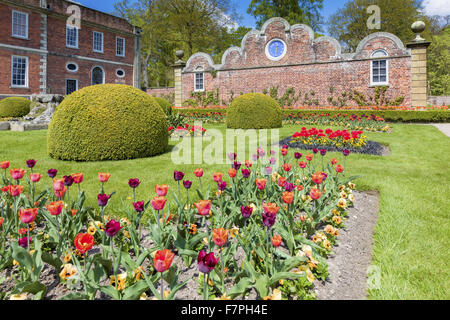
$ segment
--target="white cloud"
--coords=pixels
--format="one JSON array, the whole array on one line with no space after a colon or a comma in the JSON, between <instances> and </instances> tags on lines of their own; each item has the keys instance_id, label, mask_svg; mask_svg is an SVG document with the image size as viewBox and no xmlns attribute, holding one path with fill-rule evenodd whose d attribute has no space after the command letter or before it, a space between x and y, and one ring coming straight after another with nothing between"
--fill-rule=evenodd
<instances>
[{"instance_id":1,"label":"white cloud","mask_svg":"<svg viewBox=\"0 0 450 320\"><path fill-rule=\"evenodd\" d=\"M434 15L438 15L443 16L450 15L450 5L448 0L424 0L422 5L424 8L424 13L431 16Z\"/></svg>"}]
</instances>

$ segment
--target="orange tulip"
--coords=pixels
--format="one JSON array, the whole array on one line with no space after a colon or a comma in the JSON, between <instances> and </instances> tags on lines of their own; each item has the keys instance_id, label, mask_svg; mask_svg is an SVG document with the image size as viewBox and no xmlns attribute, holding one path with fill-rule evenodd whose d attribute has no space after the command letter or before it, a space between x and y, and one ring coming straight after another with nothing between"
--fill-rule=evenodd
<instances>
[{"instance_id":1,"label":"orange tulip","mask_svg":"<svg viewBox=\"0 0 450 320\"><path fill-rule=\"evenodd\" d=\"M283 177L280 177L278 180L278 184L280 187L284 187L287 181L287 179Z\"/></svg>"},{"instance_id":2,"label":"orange tulip","mask_svg":"<svg viewBox=\"0 0 450 320\"><path fill-rule=\"evenodd\" d=\"M166 196L168 191L170 187L169 186L164 184L165 185L156 185L155 188L155 192L159 197L163 197Z\"/></svg>"},{"instance_id":3,"label":"orange tulip","mask_svg":"<svg viewBox=\"0 0 450 320\"><path fill-rule=\"evenodd\" d=\"M282 166L284 171L287 172L291 171L292 167L292 165L288 163L286 163Z\"/></svg>"},{"instance_id":4,"label":"orange tulip","mask_svg":"<svg viewBox=\"0 0 450 320\"><path fill-rule=\"evenodd\" d=\"M151 202L154 209L158 211L163 210L165 205L167 201L167 199L162 196L158 197L153 198Z\"/></svg>"},{"instance_id":5,"label":"orange tulip","mask_svg":"<svg viewBox=\"0 0 450 320\"><path fill-rule=\"evenodd\" d=\"M67 187L64 187L64 189L60 191L56 191L54 192L55 196L61 199L63 198L67 190Z\"/></svg>"},{"instance_id":6,"label":"orange tulip","mask_svg":"<svg viewBox=\"0 0 450 320\"><path fill-rule=\"evenodd\" d=\"M344 167L341 165L337 165L336 170L337 173L342 173L344 171Z\"/></svg>"},{"instance_id":7,"label":"orange tulip","mask_svg":"<svg viewBox=\"0 0 450 320\"><path fill-rule=\"evenodd\" d=\"M14 180L18 180L22 179L26 172L26 170L20 169L14 169L10 170L10 172L11 175Z\"/></svg>"},{"instance_id":8,"label":"orange tulip","mask_svg":"<svg viewBox=\"0 0 450 320\"><path fill-rule=\"evenodd\" d=\"M282 242L282 237L278 235L274 235L272 239L272 243L274 247L280 247Z\"/></svg>"},{"instance_id":9,"label":"orange tulip","mask_svg":"<svg viewBox=\"0 0 450 320\"><path fill-rule=\"evenodd\" d=\"M219 182L221 182L223 177L223 173L217 172L218 173L214 173L213 176L214 181L218 183Z\"/></svg>"},{"instance_id":10,"label":"orange tulip","mask_svg":"<svg viewBox=\"0 0 450 320\"><path fill-rule=\"evenodd\" d=\"M312 175L312 180L315 184L319 184L318 185L322 183L324 179L324 177L321 172L317 172Z\"/></svg>"},{"instance_id":11,"label":"orange tulip","mask_svg":"<svg viewBox=\"0 0 450 320\"><path fill-rule=\"evenodd\" d=\"M201 178L202 177L204 173L203 169L199 168L194 170L194 175L199 178Z\"/></svg>"},{"instance_id":12,"label":"orange tulip","mask_svg":"<svg viewBox=\"0 0 450 320\"><path fill-rule=\"evenodd\" d=\"M266 187L267 180L265 179L256 179L256 184L258 189L260 190L264 190Z\"/></svg>"},{"instance_id":13,"label":"orange tulip","mask_svg":"<svg viewBox=\"0 0 450 320\"><path fill-rule=\"evenodd\" d=\"M292 204L294 200L295 193L293 192L287 192L287 191L283 193L282 198L283 202L287 204Z\"/></svg>"},{"instance_id":14,"label":"orange tulip","mask_svg":"<svg viewBox=\"0 0 450 320\"><path fill-rule=\"evenodd\" d=\"M74 183L77 184L81 184L79 183L83 182L84 174L82 173L75 173L77 174L72 174L72 178L74 179Z\"/></svg>"},{"instance_id":15,"label":"orange tulip","mask_svg":"<svg viewBox=\"0 0 450 320\"><path fill-rule=\"evenodd\" d=\"M170 251L170 250L166 249L161 251L157 251L153 259L154 267L157 271L161 273L169 269L172 263L175 254Z\"/></svg>"},{"instance_id":16,"label":"orange tulip","mask_svg":"<svg viewBox=\"0 0 450 320\"><path fill-rule=\"evenodd\" d=\"M313 159L313 155L311 154L307 155L306 154L306 158L308 161L312 161Z\"/></svg>"},{"instance_id":17,"label":"orange tulip","mask_svg":"<svg viewBox=\"0 0 450 320\"><path fill-rule=\"evenodd\" d=\"M1 228L4 221L4 218L1 217L0 220L0 228Z\"/></svg>"},{"instance_id":18,"label":"orange tulip","mask_svg":"<svg viewBox=\"0 0 450 320\"><path fill-rule=\"evenodd\" d=\"M253 164L251 161L247 160L245 161L245 165L247 168L251 168Z\"/></svg>"},{"instance_id":19,"label":"orange tulip","mask_svg":"<svg viewBox=\"0 0 450 320\"><path fill-rule=\"evenodd\" d=\"M198 211L199 215L206 216L208 216L210 212L211 208L211 200L201 200L196 203L194 203Z\"/></svg>"},{"instance_id":20,"label":"orange tulip","mask_svg":"<svg viewBox=\"0 0 450 320\"><path fill-rule=\"evenodd\" d=\"M63 191L65 186L64 183L64 179L61 179L57 180L53 180L53 188L55 192Z\"/></svg>"},{"instance_id":21,"label":"orange tulip","mask_svg":"<svg viewBox=\"0 0 450 320\"><path fill-rule=\"evenodd\" d=\"M109 182L108 181L111 176L111 174L107 173L99 173L98 176L99 181L103 183Z\"/></svg>"},{"instance_id":22,"label":"orange tulip","mask_svg":"<svg viewBox=\"0 0 450 320\"><path fill-rule=\"evenodd\" d=\"M8 190L11 196L16 197L20 195L23 191L24 190L24 186L20 185L11 185L10 187L9 185L9 190Z\"/></svg>"},{"instance_id":23,"label":"orange tulip","mask_svg":"<svg viewBox=\"0 0 450 320\"><path fill-rule=\"evenodd\" d=\"M50 214L54 216L56 216L60 215L64 206L64 202L62 201L58 201L56 202L52 202L48 205L46 207Z\"/></svg>"},{"instance_id":24,"label":"orange tulip","mask_svg":"<svg viewBox=\"0 0 450 320\"><path fill-rule=\"evenodd\" d=\"M220 247L224 246L228 239L228 230L227 230L223 228L218 228L220 229L214 229L213 232L213 240L216 245Z\"/></svg>"},{"instance_id":25,"label":"orange tulip","mask_svg":"<svg viewBox=\"0 0 450 320\"><path fill-rule=\"evenodd\" d=\"M275 215L277 214L280 209L280 207L275 204L277 203L265 203L264 202L263 207L264 212L269 213Z\"/></svg>"},{"instance_id":26,"label":"orange tulip","mask_svg":"<svg viewBox=\"0 0 450 320\"><path fill-rule=\"evenodd\" d=\"M0 162L0 168L5 170L9 168L10 164L10 162L8 161L2 161L4 162Z\"/></svg>"},{"instance_id":27,"label":"orange tulip","mask_svg":"<svg viewBox=\"0 0 450 320\"><path fill-rule=\"evenodd\" d=\"M71 210L72 216L73 218L78 212L78 210L74 209Z\"/></svg>"},{"instance_id":28,"label":"orange tulip","mask_svg":"<svg viewBox=\"0 0 450 320\"><path fill-rule=\"evenodd\" d=\"M317 200L321 198L322 192L316 188L312 188L310 191L310 196L313 200Z\"/></svg>"},{"instance_id":29,"label":"orange tulip","mask_svg":"<svg viewBox=\"0 0 450 320\"><path fill-rule=\"evenodd\" d=\"M231 178L235 178L237 174L237 173L236 169L232 168L230 168L228 172L228 173Z\"/></svg>"},{"instance_id":30,"label":"orange tulip","mask_svg":"<svg viewBox=\"0 0 450 320\"><path fill-rule=\"evenodd\" d=\"M332 165L336 165L338 163L338 159L337 161L334 157L332 160L331 158L331 163Z\"/></svg>"}]
</instances>

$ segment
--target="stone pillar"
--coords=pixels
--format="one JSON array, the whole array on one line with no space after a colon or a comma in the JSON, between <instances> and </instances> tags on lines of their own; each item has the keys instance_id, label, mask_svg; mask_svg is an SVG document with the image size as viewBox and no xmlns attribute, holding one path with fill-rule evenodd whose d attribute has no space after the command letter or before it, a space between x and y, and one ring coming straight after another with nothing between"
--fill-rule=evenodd
<instances>
[{"instance_id":1,"label":"stone pillar","mask_svg":"<svg viewBox=\"0 0 450 320\"><path fill-rule=\"evenodd\" d=\"M140 51L141 47L140 43L140 39L142 31L139 27L135 27L134 32L135 36L134 41L134 53L135 51L133 66L133 86L136 88L141 89L141 58ZM146 68L148 67L144 66L145 70L148 69Z\"/></svg>"},{"instance_id":2,"label":"stone pillar","mask_svg":"<svg viewBox=\"0 0 450 320\"><path fill-rule=\"evenodd\" d=\"M182 73L183 68L187 65L181 60L184 56L184 51L180 50L176 52L176 55L179 60L172 66L174 69L174 77L175 99L175 107L182 107L183 99Z\"/></svg>"},{"instance_id":3,"label":"stone pillar","mask_svg":"<svg viewBox=\"0 0 450 320\"><path fill-rule=\"evenodd\" d=\"M407 44L407 47L411 49L412 58L411 69L411 105L414 107L426 107L427 105L428 92L427 77L427 48L431 43L420 37L420 33L425 30L425 24L419 20L412 25L412 29L417 35L415 40Z\"/></svg>"}]
</instances>

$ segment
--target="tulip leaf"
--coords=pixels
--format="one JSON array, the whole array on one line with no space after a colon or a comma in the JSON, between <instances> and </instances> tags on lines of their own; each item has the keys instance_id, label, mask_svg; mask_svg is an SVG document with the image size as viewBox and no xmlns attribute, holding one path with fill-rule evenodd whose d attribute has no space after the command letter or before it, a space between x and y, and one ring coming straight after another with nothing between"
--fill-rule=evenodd
<instances>
[{"instance_id":1,"label":"tulip leaf","mask_svg":"<svg viewBox=\"0 0 450 320\"><path fill-rule=\"evenodd\" d=\"M44 297L47 289L46 286L38 281L32 282L28 281L24 281L26 282L19 283L14 290L14 292L21 293L30 293L34 295L35 295L35 300L42 300Z\"/></svg>"},{"instance_id":2,"label":"tulip leaf","mask_svg":"<svg viewBox=\"0 0 450 320\"><path fill-rule=\"evenodd\" d=\"M110 286L99 286L100 291L101 291L105 294L116 300L120 300L120 293L114 288L116 287Z\"/></svg>"},{"instance_id":3,"label":"tulip leaf","mask_svg":"<svg viewBox=\"0 0 450 320\"><path fill-rule=\"evenodd\" d=\"M261 298L268 296L269 292L269 280L267 276L265 275L258 277L254 285L255 288Z\"/></svg>"},{"instance_id":4,"label":"tulip leaf","mask_svg":"<svg viewBox=\"0 0 450 320\"><path fill-rule=\"evenodd\" d=\"M302 274L295 273L289 272L281 272L276 274L269 280L268 285L270 286L275 284L279 282L279 280L290 279L295 279L305 276Z\"/></svg>"},{"instance_id":5,"label":"tulip leaf","mask_svg":"<svg viewBox=\"0 0 450 320\"><path fill-rule=\"evenodd\" d=\"M124 290L122 299L125 300L139 300L140 296L149 288L148 284L144 281L138 281L137 283L130 287Z\"/></svg>"},{"instance_id":6,"label":"tulip leaf","mask_svg":"<svg viewBox=\"0 0 450 320\"><path fill-rule=\"evenodd\" d=\"M171 293L167 298L167 300L173 300L175 296L176 293L185 286L190 279L187 280L177 285L173 288L171 288Z\"/></svg>"},{"instance_id":7,"label":"tulip leaf","mask_svg":"<svg viewBox=\"0 0 450 320\"><path fill-rule=\"evenodd\" d=\"M177 267L174 265L172 265L168 271L163 274L163 276L164 280L168 283L171 288L176 286L178 280Z\"/></svg>"},{"instance_id":8,"label":"tulip leaf","mask_svg":"<svg viewBox=\"0 0 450 320\"><path fill-rule=\"evenodd\" d=\"M306 261L308 259L304 256L296 256L286 260L283 264L283 271L289 271L294 268L299 266L301 263Z\"/></svg>"},{"instance_id":9,"label":"tulip leaf","mask_svg":"<svg viewBox=\"0 0 450 320\"><path fill-rule=\"evenodd\" d=\"M31 274L33 267L33 263L32 258L27 250L21 247L17 244L18 243L14 241L12 242L11 243L11 247L13 251L12 256L16 261L18 261L21 266L25 266L29 271Z\"/></svg>"},{"instance_id":10,"label":"tulip leaf","mask_svg":"<svg viewBox=\"0 0 450 320\"><path fill-rule=\"evenodd\" d=\"M88 295L76 292L75 293L71 293L60 298L60 300L89 300L89 296Z\"/></svg>"},{"instance_id":11,"label":"tulip leaf","mask_svg":"<svg viewBox=\"0 0 450 320\"><path fill-rule=\"evenodd\" d=\"M103 258L101 255L102 254L98 254L94 256L93 261L94 263L97 262L103 267L106 274L109 274L112 268L112 261L108 259Z\"/></svg>"},{"instance_id":12,"label":"tulip leaf","mask_svg":"<svg viewBox=\"0 0 450 320\"><path fill-rule=\"evenodd\" d=\"M245 294L245 292L249 290L252 286L254 282L249 278L242 278L238 283L234 285L228 293L228 297L229 296L233 299L237 297Z\"/></svg>"}]
</instances>

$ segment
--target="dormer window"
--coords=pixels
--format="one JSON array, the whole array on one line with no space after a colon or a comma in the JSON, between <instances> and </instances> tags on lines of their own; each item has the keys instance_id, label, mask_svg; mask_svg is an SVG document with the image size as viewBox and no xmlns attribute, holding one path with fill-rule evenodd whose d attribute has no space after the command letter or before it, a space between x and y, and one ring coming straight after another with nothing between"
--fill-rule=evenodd
<instances>
[{"instance_id":1,"label":"dormer window","mask_svg":"<svg viewBox=\"0 0 450 320\"><path fill-rule=\"evenodd\" d=\"M389 83L388 61L387 60L388 55L386 51L382 50L378 50L373 52L371 56L372 59L371 64L371 86L379 86L388 85Z\"/></svg>"}]
</instances>

